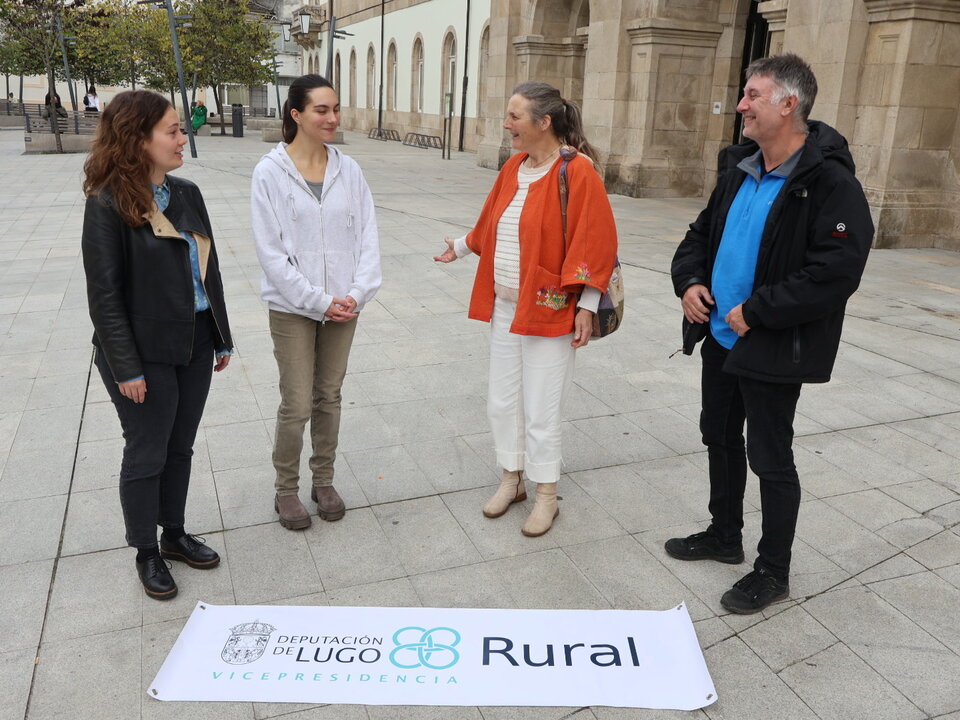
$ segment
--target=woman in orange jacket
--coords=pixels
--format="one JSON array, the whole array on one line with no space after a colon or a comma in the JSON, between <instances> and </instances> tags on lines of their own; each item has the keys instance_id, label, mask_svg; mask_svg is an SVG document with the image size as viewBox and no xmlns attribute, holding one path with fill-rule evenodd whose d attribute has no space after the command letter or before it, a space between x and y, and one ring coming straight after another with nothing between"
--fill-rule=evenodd
<instances>
[{"instance_id":1,"label":"woman in orange jacket","mask_svg":"<svg viewBox=\"0 0 960 720\"><path fill-rule=\"evenodd\" d=\"M468 312L471 318L491 322L491 335L488 410L499 465L504 469L500 486L482 510L490 519L503 515L513 503L526 500L523 472L536 484L536 502L521 531L527 536L546 534L559 512L556 492L561 466L560 408L573 374L575 351L588 343L601 294L606 289L616 261L617 237L613 215L602 179L594 166L598 154L584 137L579 107L561 97L559 90L543 82L525 82L516 87L509 101L503 127L510 133L515 154L504 165L472 231L460 239L444 238L448 248L434 260L448 263L473 252L480 257ZM560 172L564 162L567 186L566 233L560 199Z\"/></svg>"}]
</instances>

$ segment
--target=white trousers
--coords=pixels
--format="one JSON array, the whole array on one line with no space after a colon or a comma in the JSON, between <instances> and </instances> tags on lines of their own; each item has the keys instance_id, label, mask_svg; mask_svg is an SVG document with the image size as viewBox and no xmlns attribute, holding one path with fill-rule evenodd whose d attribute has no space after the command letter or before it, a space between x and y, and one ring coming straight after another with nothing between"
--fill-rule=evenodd
<instances>
[{"instance_id":1,"label":"white trousers","mask_svg":"<svg viewBox=\"0 0 960 720\"><path fill-rule=\"evenodd\" d=\"M561 469L561 408L574 371L575 349L570 346L574 333L558 337L544 337L513 334L509 331L516 308L516 303L496 297L491 323L490 368L488 395L488 412L499 466L509 471L524 470L529 479L538 483L557 483Z\"/></svg>"}]
</instances>

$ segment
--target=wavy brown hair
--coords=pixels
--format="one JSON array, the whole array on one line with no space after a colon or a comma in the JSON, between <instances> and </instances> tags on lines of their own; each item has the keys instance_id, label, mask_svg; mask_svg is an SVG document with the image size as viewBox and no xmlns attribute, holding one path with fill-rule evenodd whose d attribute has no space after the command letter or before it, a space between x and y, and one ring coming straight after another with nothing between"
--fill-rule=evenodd
<instances>
[{"instance_id":1,"label":"wavy brown hair","mask_svg":"<svg viewBox=\"0 0 960 720\"><path fill-rule=\"evenodd\" d=\"M150 179L152 166L144 148L144 142L150 139L154 128L171 106L168 100L156 92L145 90L119 92L102 113L88 158L84 165L85 177L82 190L86 196L101 196L102 201L108 200L101 194L106 193L116 209L126 223L135 227L145 224L143 216L153 208L153 198Z\"/></svg>"}]
</instances>

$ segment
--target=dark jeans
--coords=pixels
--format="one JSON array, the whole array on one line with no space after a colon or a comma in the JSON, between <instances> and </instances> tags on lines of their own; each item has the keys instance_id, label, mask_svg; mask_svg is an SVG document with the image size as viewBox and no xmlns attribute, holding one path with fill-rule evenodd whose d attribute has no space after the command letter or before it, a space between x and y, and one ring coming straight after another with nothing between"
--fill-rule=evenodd
<instances>
[{"instance_id":1,"label":"dark jeans","mask_svg":"<svg viewBox=\"0 0 960 720\"><path fill-rule=\"evenodd\" d=\"M157 545L157 527L181 528L184 524L184 512L191 470L193 445L211 382L214 351L214 331L211 312L205 311L196 315L191 363L184 366L144 362L143 367L147 388L144 403L137 404L121 394L102 352L98 348L95 362L120 419L125 441L119 484L120 497L126 530L126 541L131 547L144 548Z\"/></svg>"},{"instance_id":2,"label":"dark jeans","mask_svg":"<svg viewBox=\"0 0 960 720\"><path fill-rule=\"evenodd\" d=\"M702 347L702 407L700 427L709 458L711 531L726 543L742 543L743 503L748 458L752 470L759 477L762 515L762 534L754 567L766 570L780 579L788 579L791 553L800 503L800 487L792 450L794 417L801 387L799 383L782 384L759 381L725 373L722 368L728 353L708 332ZM746 448L743 433L745 420L747 427Z\"/></svg>"}]
</instances>

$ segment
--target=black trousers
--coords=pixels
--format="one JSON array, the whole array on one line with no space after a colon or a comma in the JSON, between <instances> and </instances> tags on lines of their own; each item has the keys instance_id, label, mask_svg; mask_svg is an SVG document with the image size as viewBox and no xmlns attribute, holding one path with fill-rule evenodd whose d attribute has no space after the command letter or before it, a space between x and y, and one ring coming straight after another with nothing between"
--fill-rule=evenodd
<instances>
[{"instance_id":1,"label":"black trousers","mask_svg":"<svg viewBox=\"0 0 960 720\"><path fill-rule=\"evenodd\" d=\"M120 393L102 351L97 350L95 361L102 379L118 413L125 441L120 474L119 489L128 545L139 548L157 545L157 527L181 528L184 524L185 506L188 491L194 442L211 382L214 351L214 330L211 312L196 313L191 361L185 366L144 362L143 367L147 390L144 402L137 404Z\"/></svg>"},{"instance_id":2,"label":"black trousers","mask_svg":"<svg viewBox=\"0 0 960 720\"><path fill-rule=\"evenodd\" d=\"M759 478L762 516L762 534L754 567L765 570L784 581L789 575L791 553L800 503L800 487L792 450L794 417L801 387L800 383L778 384L748 379L724 372L722 368L728 353L708 332L702 347L702 406L700 428L709 459L711 531L724 542L737 543L742 542L743 504L748 458L750 467ZM745 444L743 429L746 421L747 439Z\"/></svg>"}]
</instances>

